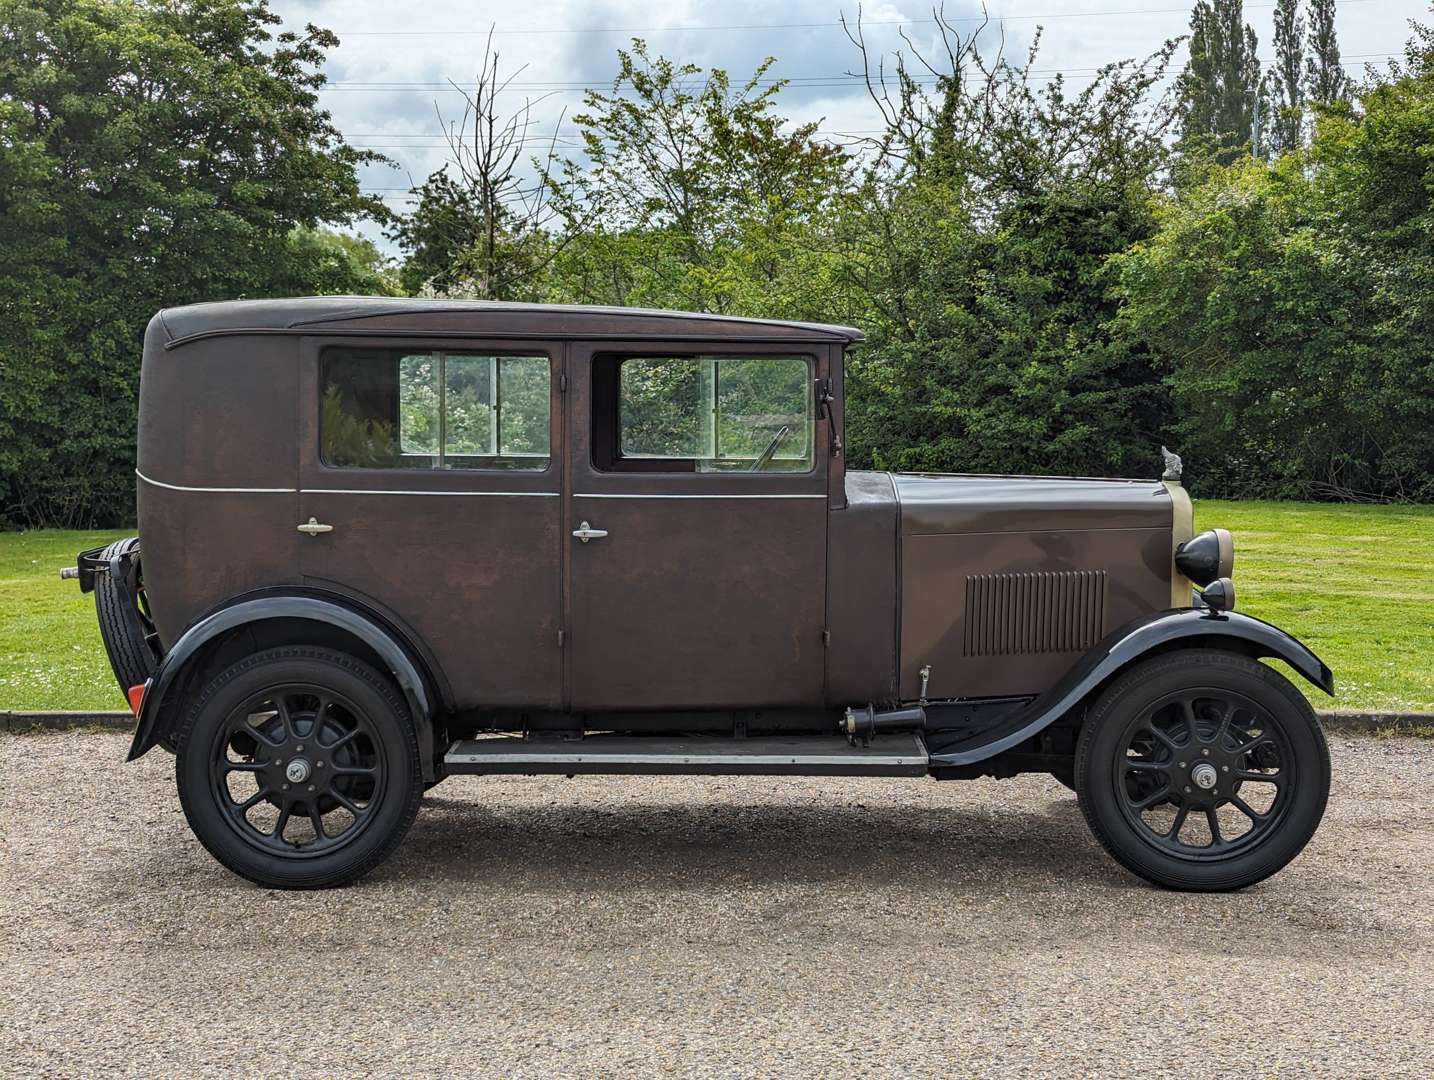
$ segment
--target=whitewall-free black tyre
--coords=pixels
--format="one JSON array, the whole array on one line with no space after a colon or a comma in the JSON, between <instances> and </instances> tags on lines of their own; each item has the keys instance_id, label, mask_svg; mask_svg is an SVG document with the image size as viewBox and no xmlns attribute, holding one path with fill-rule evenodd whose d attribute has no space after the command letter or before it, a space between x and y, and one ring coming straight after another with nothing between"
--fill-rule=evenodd
<instances>
[{"instance_id":1,"label":"whitewall-free black tyre","mask_svg":"<svg viewBox=\"0 0 1434 1080\"><path fill-rule=\"evenodd\" d=\"M1103 691L1089 712L1078 743L1074 773L1080 805L1093 834L1115 859L1142 878L1172 889L1208 891L1234 890L1260 881L1290 863L1312 837L1325 810L1330 784L1330 759L1322 727L1304 696L1278 672L1242 654L1191 648L1163 655L1132 667Z\"/></svg>"},{"instance_id":2,"label":"whitewall-free black tyre","mask_svg":"<svg viewBox=\"0 0 1434 1080\"><path fill-rule=\"evenodd\" d=\"M221 864L257 884L282 888L320 888L349 884L379 864L396 848L415 817L423 789L416 735L403 699L390 680L368 665L344 653L317 647L292 646L270 649L242 659L212 679L191 705L178 739L176 774L181 805L196 836Z\"/></svg>"}]
</instances>

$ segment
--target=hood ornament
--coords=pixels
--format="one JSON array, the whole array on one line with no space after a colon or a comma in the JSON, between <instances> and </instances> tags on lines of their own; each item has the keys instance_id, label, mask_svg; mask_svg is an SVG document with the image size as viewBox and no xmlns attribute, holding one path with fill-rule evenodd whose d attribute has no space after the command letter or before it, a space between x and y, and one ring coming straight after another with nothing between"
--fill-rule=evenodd
<instances>
[{"instance_id":1,"label":"hood ornament","mask_svg":"<svg viewBox=\"0 0 1434 1080\"><path fill-rule=\"evenodd\" d=\"M1166 481L1179 482L1182 476L1183 468L1181 456L1172 452L1162 445L1161 451L1165 467L1161 480Z\"/></svg>"}]
</instances>

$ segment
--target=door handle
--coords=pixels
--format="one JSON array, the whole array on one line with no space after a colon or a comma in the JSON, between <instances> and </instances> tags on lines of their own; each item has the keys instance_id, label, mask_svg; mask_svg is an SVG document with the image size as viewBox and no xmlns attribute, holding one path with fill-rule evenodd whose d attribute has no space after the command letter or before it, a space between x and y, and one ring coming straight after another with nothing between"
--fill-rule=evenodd
<instances>
[{"instance_id":1,"label":"door handle","mask_svg":"<svg viewBox=\"0 0 1434 1080\"><path fill-rule=\"evenodd\" d=\"M585 520L581 522L579 528L573 531L572 535L585 544L592 539L607 537L608 533L607 530L594 528L590 526L589 522Z\"/></svg>"},{"instance_id":2,"label":"door handle","mask_svg":"<svg viewBox=\"0 0 1434 1080\"><path fill-rule=\"evenodd\" d=\"M307 535L313 536L333 531L333 525L319 523L316 518L311 516L307 523L304 523L297 526L298 531Z\"/></svg>"}]
</instances>

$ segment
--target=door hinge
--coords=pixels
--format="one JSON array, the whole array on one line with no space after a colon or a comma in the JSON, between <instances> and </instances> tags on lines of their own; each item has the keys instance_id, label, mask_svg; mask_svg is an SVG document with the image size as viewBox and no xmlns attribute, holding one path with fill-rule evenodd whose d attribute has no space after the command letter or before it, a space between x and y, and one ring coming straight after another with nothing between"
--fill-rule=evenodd
<instances>
[{"instance_id":1,"label":"door hinge","mask_svg":"<svg viewBox=\"0 0 1434 1080\"><path fill-rule=\"evenodd\" d=\"M557 641L560 648L564 647L565 637L565 629L559 628L557 631Z\"/></svg>"},{"instance_id":2,"label":"door hinge","mask_svg":"<svg viewBox=\"0 0 1434 1080\"><path fill-rule=\"evenodd\" d=\"M566 372L562 372L559 374L558 387L560 393L568 391L568 376Z\"/></svg>"},{"instance_id":3,"label":"door hinge","mask_svg":"<svg viewBox=\"0 0 1434 1080\"><path fill-rule=\"evenodd\" d=\"M829 629L823 629L822 634L822 639L824 647L829 646L831 639L831 634Z\"/></svg>"}]
</instances>

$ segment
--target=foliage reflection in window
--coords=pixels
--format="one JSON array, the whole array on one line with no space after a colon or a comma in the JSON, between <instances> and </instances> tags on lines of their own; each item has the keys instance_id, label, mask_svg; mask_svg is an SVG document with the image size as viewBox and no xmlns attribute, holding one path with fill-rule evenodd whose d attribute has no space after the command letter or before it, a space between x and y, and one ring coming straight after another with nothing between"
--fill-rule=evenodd
<instances>
[{"instance_id":1,"label":"foliage reflection in window","mask_svg":"<svg viewBox=\"0 0 1434 1080\"><path fill-rule=\"evenodd\" d=\"M624 457L692 460L701 471L808 471L813 463L811 369L807 359L799 357L731 357L701 356L673 358L628 358L621 363L619 389L621 452Z\"/></svg>"},{"instance_id":2,"label":"foliage reflection in window","mask_svg":"<svg viewBox=\"0 0 1434 1080\"><path fill-rule=\"evenodd\" d=\"M331 466L382 468L488 468L543 469L549 462L549 362L547 356L518 356L452 352L406 353L398 350L333 348L323 355L322 459Z\"/></svg>"}]
</instances>

